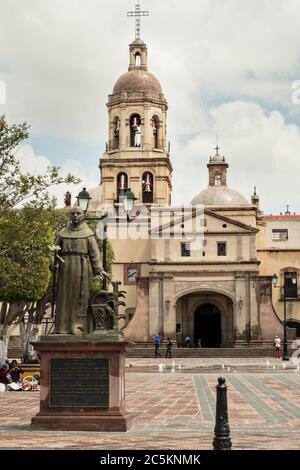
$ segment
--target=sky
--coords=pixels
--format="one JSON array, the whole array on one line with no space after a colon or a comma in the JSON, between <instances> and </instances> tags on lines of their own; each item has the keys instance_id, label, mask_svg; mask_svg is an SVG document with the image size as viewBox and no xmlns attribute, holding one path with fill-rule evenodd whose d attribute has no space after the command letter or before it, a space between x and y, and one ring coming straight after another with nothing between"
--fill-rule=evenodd
<instances>
[{"instance_id":1,"label":"sky","mask_svg":"<svg viewBox=\"0 0 300 470\"><path fill-rule=\"evenodd\" d=\"M141 0L141 8L150 10L150 16L142 19L141 37L148 45L148 68L160 81L169 106L168 117L168 138L171 144L171 158L174 169L172 203L188 204L194 196L208 185L207 161L214 152L217 134L221 151L229 164L228 186L241 192L249 201L255 185L261 200L261 208L266 214L283 212L288 203L292 212L300 213L300 40L299 29L300 13L299 0L186 0ZM125 15L128 10L134 10L136 0L0 0L0 114L5 113L10 124L26 121L31 125L30 137L20 148L17 154L23 169L35 174L41 173L49 165L59 165L63 174L70 172L83 180L79 187L55 188L59 204L63 206L63 194L68 188L74 196L82 186L93 187L100 183L99 160L104 151L108 130L106 101L118 77L127 71L129 58L128 45L134 39L135 21ZM6 92L3 100L3 86Z\"/></svg>"}]
</instances>

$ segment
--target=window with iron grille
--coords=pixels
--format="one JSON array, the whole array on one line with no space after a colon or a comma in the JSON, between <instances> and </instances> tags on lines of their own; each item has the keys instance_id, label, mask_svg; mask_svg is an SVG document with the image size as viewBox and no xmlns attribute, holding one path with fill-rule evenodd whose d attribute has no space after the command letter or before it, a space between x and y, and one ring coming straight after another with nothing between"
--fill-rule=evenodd
<instances>
[{"instance_id":1,"label":"window with iron grille","mask_svg":"<svg viewBox=\"0 0 300 470\"><path fill-rule=\"evenodd\" d=\"M288 229L272 229L272 240L278 241L287 240L288 238Z\"/></svg>"}]
</instances>

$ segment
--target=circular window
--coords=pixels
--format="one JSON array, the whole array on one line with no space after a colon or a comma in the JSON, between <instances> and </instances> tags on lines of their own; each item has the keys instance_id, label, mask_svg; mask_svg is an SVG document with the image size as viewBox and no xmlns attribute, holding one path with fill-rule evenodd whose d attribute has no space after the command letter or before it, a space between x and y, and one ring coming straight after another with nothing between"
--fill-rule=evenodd
<instances>
[{"instance_id":1,"label":"circular window","mask_svg":"<svg viewBox=\"0 0 300 470\"><path fill-rule=\"evenodd\" d=\"M223 224L223 228L227 228L227 224Z\"/></svg>"}]
</instances>

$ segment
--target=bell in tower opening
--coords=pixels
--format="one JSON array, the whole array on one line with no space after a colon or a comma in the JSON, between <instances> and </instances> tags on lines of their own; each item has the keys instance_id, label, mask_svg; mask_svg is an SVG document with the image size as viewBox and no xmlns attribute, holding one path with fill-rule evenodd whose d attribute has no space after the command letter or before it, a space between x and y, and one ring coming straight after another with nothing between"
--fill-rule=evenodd
<instances>
[{"instance_id":1,"label":"bell in tower opening","mask_svg":"<svg viewBox=\"0 0 300 470\"><path fill-rule=\"evenodd\" d=\"M142 202L145 203L153 203L153 175L149 172L147 172L143 174L142 183Z\"/></svg>"},{"instance_id":2,"label":"bell in tower opening","mask_svg":"<svg viewBox=\"0 0 300 470\"><path fill-rule=\"evenodd\" d=\"M131 146L134 147L140 147L141 145L141 117L137 114L131 115L130 124L131 142Z\"/></svg>"},{"instance_id":3,"label":"bell in tower opening","mask_svg":"<svg viewBox=\"0 0 300 470\"><path fill-rule=\"evenodd\" d=\"M128 190L128 177L126 173L120 173L117 178L117 192L118 198L127 188Z\"/></svg>"}]
</instances>

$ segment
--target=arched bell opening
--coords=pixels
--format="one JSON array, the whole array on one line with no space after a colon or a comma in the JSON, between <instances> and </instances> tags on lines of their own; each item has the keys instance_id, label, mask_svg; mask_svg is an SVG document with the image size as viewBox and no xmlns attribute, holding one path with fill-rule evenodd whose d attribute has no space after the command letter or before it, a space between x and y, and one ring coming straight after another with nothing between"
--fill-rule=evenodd
<instances>
[{"instance_id":1,"label":"arched bell opening","mask_svg":"<svg viewBox=\"0 0 300 470\"><path fill-rule=\"evenodd\" d=\"M128 177L126 173L122 172L123 173L119 173L117 177L117 199L119 199L119 197L127 188L128 190Z\"/></svg>"},{"instance_id":2,"label":"arched bell opening","mask_svg":"<svg viewBox=\"0 0 300 470\"><path fill-rule=\"evenodd\" d=\"M141 65L141 56L139 52L138 51L135 55L135 65L136 67L140 67Z\"/></svg>"},{"instance_id":3,"label":"arched bell opening","mask_svg":"<svg viewBox=\"0 0 300 470\"><path fill-rule=\"evenodd\" d=\"M215 182L215 186L220 186L221 184L221 177L218 173L215 177L214 182Z\"/></svg>"},{"instance_id":4,"label":"arched bell opening","mask_svg":"<svg viewBox=\"0 0 300 470\"><path fill-rule=\"evenodd\" d=\"M145 172L142 177L142 202L145 203L153 203L154 201L154 181L152 173L148 172Z\"/></svg>"},{"instance_id":5,"label":"arched bell opening","mask_svg":"<svg viewBox=\"0 0 300 470\"><path fill-rule=\"evenodd\" d=\"M133 114L130 118L130 146L133 147L140 147L141 145L141 116L138 114Z\"/></svg>"},{"instance_id":6,"label":"arched bell opening","mask_svg":"<svg viewBox=\"0 0 300 470\"><path fill-rule=\"evenodd\" d=\"M113 123L113 143L112 147L114 151L115 150L119 149L120 137L119 139L120 129L120 121L119 117L115 117Z\"/></svg>"},{"instance_id":7,"label":"arched bell opening","mask_svg":"<svg viewBox=\"0 0 300 470\"><path fill-rule=\"evenodd\" d=\"M159 120L158 116L153 116L152 119L152 125L153 143L153 148L155 149L159 149L160 147L160 127Z\"/></svg>"}]
</instances>

